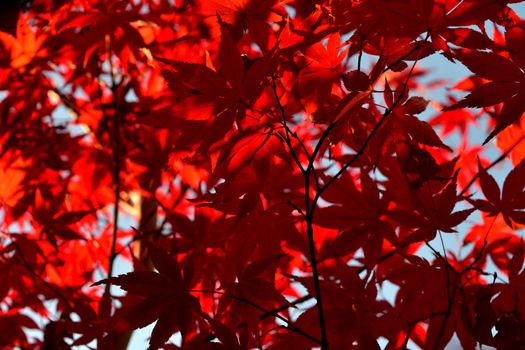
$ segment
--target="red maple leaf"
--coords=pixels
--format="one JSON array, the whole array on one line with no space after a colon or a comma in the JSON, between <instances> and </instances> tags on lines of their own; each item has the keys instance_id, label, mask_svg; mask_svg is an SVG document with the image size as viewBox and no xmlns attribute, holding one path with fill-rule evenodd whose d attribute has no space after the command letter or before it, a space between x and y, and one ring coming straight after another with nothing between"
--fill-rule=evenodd
<instances>
[{"instance_id":1,"label":"red maple leaf","mask_svg":"<svg viewBox=\"0 0 525 350\"><path fill-rule=\"evenodd\" d=\"M509 227L513 227L513 223L525 224L525 212L521 209L525 209L525 181L522 179L525 172L525 161L522 161L508 174L501 190L496 181L485 169L481 164L478 165L479 171L479 180L482 191L487 200L474 200L475 205L481 205L480 210L487 212L491 216L502 214L505 221Z\"/></svg>"},{"instance_id":2,"label":"red maple leaf","mask_svg":"<svg viewBox=\"0 0 525 350\"><path fill-rule=\"evenodd\" d=\"M183 276L178 262L164 251L151 245L148 250L155 268L159 272L149 271L136 271L96 282L94 286L107 283L117 285L132 296L138 297L138 302L119 311L113 318L113 329L120 331L130 330L144 327L157 320L151 336L149 349L156 350L163 346L173 333L180 331L184 336L189 330L194 315L199 315L200 309L198 299L191 295L187 289L191 280L191 274Z\"/></svg>"},{"instance_id":3,"label":"red maple leaf","mask_svg":"<svg viewBox=\"0 0 525 350\"><path fill-rule=\"evenodd\" d=\"M488 82L476 87L462 100L444 109L446 111L466 107L487 107L502 103L502 108L496 119L496 127L485 140L484 144L491 140L491 139L508 126L518 121L525 110L525 74L521 68L517 64L510 60L495 53L479 52L472 52L468 53L458 53L454 56L479 77L489 80Z\"/></svg>"}]
</instances>

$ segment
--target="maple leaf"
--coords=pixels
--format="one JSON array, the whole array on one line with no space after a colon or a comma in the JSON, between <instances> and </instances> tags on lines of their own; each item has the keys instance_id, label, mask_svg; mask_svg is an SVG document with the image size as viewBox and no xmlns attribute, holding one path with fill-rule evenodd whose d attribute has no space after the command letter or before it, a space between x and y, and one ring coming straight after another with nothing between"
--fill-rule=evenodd
<instances>
[{"instance_id":1,"label":"maple leaf","mask_svg":"<svg viewBox=\"0 0 525 350\"><path fill-rule=\"evenodd\" d=\"M451 233L456 232L454 228L462 222L477 209L473 208L453 212L457 202L459 199L456 192L456 182L454 179L438 193L432 194L428 188L429 184L425 185L414 193L412 198L417 205L417 214L411 213L404 210L393 209L388 214L393 220L406 226L416 228L411 234L403 239L401 243L407 243L433 239L439 231Z\"/></svg>"},{"instance_id":2,"label":"maple leaf","mask_svg":"<svg viewBox=\"0 0 525 350\"><path fill-rule=\"evenodd\" d=\"M15 161L12 154L6 153L1 159L2 168L0 168L0 201L5 204L10 206L14 206L24 193L19 191L21 183L23 182L24 176L23 166L25 165L23 159L18 158Z\"/></svg>"},{"instance_id":3,"label":"maple leaf","mask_svg":"<svg viewBox=\"0 0 525 350\"><path fill-rule=\"evenodd\" d=\"M5 313L0 314L0 327L6 330L6 333L2 335L2 345L7 347L14 346L29 346L29 342L27 336L23 330L26 329L33 329L33 330L38 328L34 320L27 316L20 313L16 313L12 309L11 312Z\"/></svg>"},{"instance_id":4,"label":"maple leaf","mask_svg":"<svg viewBox=\"0 0 525 350\"><path fill-rule=\"evenodd\" d=\"M525 161L522 161L507 175L501 191L496 181L486 170L480 163L478 163L479 175L479 181L482 191L487 200L474 200L473 204L482 206L479 209L486 212L491 216L502 214L504 219L508 226L512 228L514 223L525 224L525 212L520 209L525 209L525 182L522 177L525 171Z\"/></svg>"},{"instance_id":5,"label":"maple leaf","mask_svg":"<svg viewBox=\"0 0 525 350\"><path fill-rule=\"evenodd\" d=\"M194 313L200 313L199 301L186 290L189 282L188 276L182 276L180 267L177 261L163 250L150 245L148 249L154 266L158 272L150 271L136 271L96 282L93 286L104 284L114 284L133 295L140 297L140 301L133 305L120 309L113 319L115 329L123 330L141 328L153 322L157 321L152 333L148 349L156 350L163 346L173 333L180 331L184 337L189 329Z\"/></svg>"},{"instance_id":6,"label":"maple leaf","mask_svg":"<svg viewBox=\"0 0 525 350\"><path fill-rule=\"evenodd\" d=\"M499 293L491 303L497 313L500 317L494 322L497 333L494 337L495 345L502 348L513 346L513 344L525 344L525 339L517 330L523 326L523 321L516 315L524 309L519 304L524 300L520 292L525 284L525 273L523 270L524 252L522 239L518 247L514 252L512 259L508 260L507 269L509 276L509 284L498 286Z\"/></svg>"},{"instance_id":7,"label":"maple leaf","mask_svg":"<svg viewBox=\"0 0 525 350\"><path fill-rule=\"evenodd\" d=\"M503 152L508 152L514 166L520 163L525 157L525 142L522 142L525 140L524 123L525 122L522 118L519 123L516 123L510 126L497 135L496 142L496 146Z\"/></svg>"},{"instance_id":8,"label":"maple leaf","mask_svg":"<svg viewBox=\"0 0 525 350\"><path fill-rule=\"evenodd\" d=\"M475 115L471 111L463 109L453 109L455 110L446 111L439 114L433 117L429 120L429 124L433 127L439 125L443 127L443 128L440 134L444 137L450 136L449 135L458 128L462 136L467 140L467 127L470 125L475 125L476 123Z\"/></svg>"},{"instance_id":9,"label":"maple leaf","mask_svg":"<svg viewBox=\"0 0 525 350\"><path fill-rule=\"evenodd\" d=\"M380 331L388 322L388 317L383 311L390 310L391 306L386 303L376 303L371 307L370 301L377 299L378 290L375 276L371 275L372 283L367 283L358 276L358 268L354 266L348 266L338 258L332 266L325 266L322 271L325 278L322 282L322 287L327 299L326 303L327 313L330 318L329 338L331 343L338 348L346 348L352 344L358 343L360 347L371 349L380 349L374 334ZM295 323L301 328L315 332L317 321L316 310L312 308L301 314ZM312 293L315 291L312 278L293 276L293 280L299 282ZM350 331L342 332L349 324L353 326Z\"/></svg>"},{"instance_id":10,"label":"maple leaf","mask_svg":"<svg viewBox=\"0 0 525 350\"><path fill-rule=\"evenodd\" d=\"M191 89L195 93L200 95L215 105L211 121L210 131L204 138L200 138L201 146L198 153L206 153L212 143L222 139L231 128L234 122L241 123L246 116L247 107L259 97L266 83L266 77L270 71L273 59L269 56L260 57L247 67L238 49L223 24L221 32L221 42L219 51L220 71L216 71L204 65L192 63L168 60L158 57L157 60L166 64L169 68L164 71L164 75L169 84L177 85L181 84ZM205 119L209 116L204 115L199 118Z\"/></svg>"},{"instance_id":11,"label":"maple leaf","mask_svg":"<svg viewBox=\"0 0 525 350\"><path fill-rule=\"evenodd\" d=\"M485 144L495 136L510 125L518 121L525 110L525 94L524 90L525 82L525 74L521 68L512 61L495 53L483 52L473 52L469 53L458 53L454 56L470 70L478 76L491 81L475 88L462 100L442 110L446 111L466 107L487 107L503 103L502 109L497 118L495 128L487 137L483 143Z\"/></svg>"},{"instance_id":12,"label":"maple leaf","mask_svg":"<svg viewBox=\"0 0 525 350\"><path fill-rule=\"evenodd\" d=\"M339 184L324 193L322 199L331 204L318 209L315 220L317 225L335 229L345 229L332 241L324 241L320 253L320 259L339 257L353 252L362 247L365 255L365 265L373 266L381 254L384 238L394 245L397 241L393 228L380 218L386 213L389 202L381 193L367 173L362 173L360 179L361 191L359 191L351 178L345 174L340 180Z\"/></svg>"},{"instance_id":13,"label":"maple leaf","mask_svg":"<svg viewBox=\"0 0 525 350\"><path fill-rule=\"evenodd\" d=\"M277 0L264 0L260 1L254 0L227 0L223 1L213 0L199 0L197 3L201 10L204 14L212 17L218 14L230 28L229 31L235 41L239 41L246 30L254 41L259 44L262 49L267 49L269 45L269 36L271 32L271 28L267 22L280 20L283 14L279 8Z\"/></svg>"},{"instance_id":14,"label":"maple leaf","mask_svg":"<svg viewBox=\"0 0 525 350\"><path fill-rule=\"evenodd\" d=\"M16 32L16 38L4 32L0 32L0 41L8 53L10 51L10 66L16 69L22 69L33 61L47 58L48 52L47 48L43 45L48 36L40 33L36 33L27 20L23 17L21 17L18 22Z\"/></svg>"},{"instance_id":15,"label":"maple leaf","mask_svg":"<svg viewBox=\"0 0 525 350\"><path fill-rule=\"evenodd\" d=\"M83 53L81 62L83 66L88 66L90 61L92 61L97 53L102 53L107 52L109 48L118 52L122 60L122 64L125 68L139 57L146 55L141 49L145 47L144 39L141 34L131 23L138 21L143 19L141 15L132 11L127 11L125 1L111 1L107 4L97 4L89 7L86 11L78 12L59 23L57 27L63 36L71 35L71 31L82 31L84 35L77 37L78 43Z\"/></svg>"},{"instance_id":16,"label":"maple leaf","mask_svg":"<svg viewBox=\"0 0 525 350\"><path fill-rule=\"evenodd\" d=\"M466 152L463 152L456 163L456 169L460 169L460 172L458 174L458 182L461 188L465 188L466 185L470 182L473 177L477 176L478 170L477 162L479 158L481 164L486 167L490 164L489 160L483 157L480 157L480 153L482 152L482 146L472 147L468 148L467 146L463 146L470 151Z\"/></svg>"},{"instance_id":17,"label":"maple leaf","mask_svg":"<svg viewBox=\"0 0 525 350\"><path fill-rule=\"evenodd\" d=\"M339 83L340 77L343 73L344 69L341 64L348 51L347 48L341 51L341 42L339 34L334 34L329 37L326 46L321 43L317 43L305 50L304 57L304 62L299 63L304 66L300 73L296 84L299 97L304 104L307 112L313 113L329 101L335 84Z\"/></svg>"},{"instance_id":18,"label":"maple leaf","mask_svg":"<svg viewBox=\"0 0 525 350\"><path fill-rule=\"evenodd\" d=\"M482 253L486 253L481 258L479 266L483 266L485 259L490 256L491 259L499 269L506 270L509 261L508 250L512 251L516 250L520 243L520 237L514 233L512 229L506 223L502 216L490 217L488 213L484 213L482 219L482 223L473 226L467 234L464 239L465 244L473 244L474 246L471 255L473 260Z\"/></svg>"}]
</instances>

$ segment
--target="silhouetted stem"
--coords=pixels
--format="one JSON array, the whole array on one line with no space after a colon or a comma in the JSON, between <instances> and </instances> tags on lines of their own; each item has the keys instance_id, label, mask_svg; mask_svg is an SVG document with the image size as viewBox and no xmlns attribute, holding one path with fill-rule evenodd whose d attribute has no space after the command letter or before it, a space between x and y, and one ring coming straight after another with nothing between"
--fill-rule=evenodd
<instances>
[{"instance_id":1,"label":"silhouetted stem","mask_svg":"<svg viewBox=\"0 0 525 350\"><path fill-rule=\"evenodd\" d=\"M118 236L119 210L120 198L120 190L121 186L120 179L120 166L121 162L120 155L121 150L120 129L120 106L116 95L118 87L113 70L114 69L111 56L111 50L108 50L108 57L111 81L112 99L114 112L113 135L114 144L113 145L113 157L114 167L113 171L114 183L114 196L113 221L113 228L108 271L108 280L113 276L114 262L116 258L116 247ZM110 287L110 283L107 284L108 292Z\"/></svg>"},{"instance_id":2,"label":"silhouetted stem","mask_svg":"<svg viewBox=\"0 0 525 350\"><path fill-rule=\"evenodd\" d=\"M324 310L320 285L320 280L317 263L314 235L313 222L315 206L315 203L311 203L310 196L310 183L309 170L305 176L305 198L306 216L307 234L309 250L315 293L321 336L321 346L322 350L328 350L329 347L324 316Z\"/></svg>"},{"instance_id":3,"label":"silhouetted stem","mask_svg":"<svg viewBox=\"0 0 525 350\"><path fill-rule=\"evenodd\" d=\"M262 314L259 319L263 319L268 317L273 316L279 312L283 311L293 306L303 303L312 299L314 297L309 294L306 295L291 302L274 309L270 310L266 313Z\"/></svg>"},{"instance_id":4,"label":"silhouetted stem","mask_svg":"<svg viewBox=\"0 0 525 350\"><path fill-rule=\"evenodd\" d=\"M299 160L291 143L290 136L292 134L287 124L284 109L277 94L275 81L272 77L272 88L280 110L285 130L285 137L283 137L288 147L304 178L305 186L305 210L304 215L306 223L306 227L311 265L317 304L319 323L321 335L321 346L322 350L328 350L329 344L327 337L325 318L320 283L320 278L317 263L313 224L315 210L322 193L334 183L364 152L374 136L384 123L386 119L401 102L407 90L408 83L419 57L414 62L408 74L401 93L389 108L387 108L379 120L374 126L366 139L352 159L343 165L340 170L321 187L316 177L316 189L313 201L310 197L310 174L315 171L315 162L323 143L328 137L332 129L336 124L338 120L330 124L323 132L312 154L309 155L307 149L305 152L308 158L308 164L305 170ZM403 60L411 54L418 50L421 46L417 45L399 60ZM293 133L303 148L305 144ZM393 66L389 66L384 71L388 70ZM426 40L431 33L428 33Z\"/></svg>"},{"instance_id":5,"label":"silhouetted stem","mask_svg":"<svg viewBox=\"0 0 525 350\"><path fill-rule=\"evenodd\" d=\"M260 305L244 297L235 295L230 293L214 290L208 290L192 289L187 292L194 293L203 293L218 294L223 295L237 301L251 306L263 312L263 315L270 314L274 316L278 319L286 323L286 328L316 343L317 344L321 345L321 341L294 325L292 321L276 313L272 313L272 311L267 309Z\"/></svg>"},{"instance_id":6,"label":"silhouetted stem","mask_svg":"<svg viewBox=\"0 0 525 350\"><path fill-rule=\"evenodd\" d=\"M310 155L301 139L293 132L289 129L286 118L285 112L278 96L274 77L272 79L272 86L274 95L277 102L282 119L282 123L285 129L285 135L283 138L289 149L291 154L295 161L304 178L305 186L305 209L303 216L306 222L309 252L315 291L315 298L317 303L317 307L321 337L320 343L322 350L328 350L328 342L324 317L324 311L321 293L319 272L318 272L313 225L313 215L315 207L315 202L312 206L310 195L310 174L315 170L314 165L315 157L321 146L319 141L312 155ZM291 143L291 135L297 140L303 149L308 159L308 165L306 169L302 165ZM325 131L321 137L322 140L328 136L328 132ZM318 183L316 180L316 190L318 190Z\"/></svg>"}]
</instances>

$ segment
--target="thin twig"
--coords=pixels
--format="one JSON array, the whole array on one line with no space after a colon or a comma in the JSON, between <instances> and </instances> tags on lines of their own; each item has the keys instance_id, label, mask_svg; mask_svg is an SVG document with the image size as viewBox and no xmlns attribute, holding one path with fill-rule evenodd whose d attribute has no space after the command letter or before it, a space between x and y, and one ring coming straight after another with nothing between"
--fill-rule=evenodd
<instances>
[{"instance_id":1,"label":"thin twig","mask_svg":"<svg viewBox=\"0 0 525 350\"><path fill-rule=\"evenodd\" d=\"M121 153L120 126L120 107L117 98L117 90L121 82L117 83L114 73L114 67L112 59L112 52L109 40L108 39L107 50L111 82L112 100L114 116L114 124L113 135L114 139L113 152L114 169L113 170L114 192L113 225L112 239L110 251L108 271L108 279L110 281L113 274L114 262L117 256L116 253L116 247L118 236L119 208L120 202L120 191L121 187L120 178ZM111 281L106 285L106 293L110 293ZM102 103L101 106L103 108Z\"/></svg>"},{"instance_id":2,"label":"thin twig","mask_svg":"<svg viewBox=\"0 0 525 350\"><path fill-rule=\"evenodd\" d=\"M281 306L269 311L263 314L258 318L263 319L273 316L276 316L276 314L289 308L292 306L295 306L301 304L310 300L314 297L313 296L309 294L295 300L294 301Z\"/></svg>"},{"instance_id":3,"label":"thin twig","mask_svg":"<svg viewBox=\"0 0 525 350\"><path fill-rule=\"evenodd\" d=\"M321 135L312 154L309 159L309 165L307 170L311 170L313 168L315 159L316 159L319 152L324 142L328 137L331 131L336 125L338 121L333 121L335 122L331 122Z\"/></svg>"},{"instance_id":4,"label":"thin twig","mask_svg":"<svg viewBox=\"0 0 525 350\"><path fill-rule=\"evenodd\" d=\"M408 87L408 83L418 60L415 60L408 75L403 87L402 92L399 96L394 102L391 107L386 109L382 116L379 120L374 126L372 130L362 145L354 156L345 164L341 168L320 190L316 196L316 199L313 200L315 204L323 192L345 172L364 152L376 133L380 128L390 114L392 114L394 110L402 100L406 92Z\"/></svg>"},{"instance_id":5,"label":"thin twig","mask_svg":"<svg viewBox=\"0 0 525 350\"><path fill-rule=\"evenodd\" d=\"M287 204L291 206L294 209L299 212L300 215L304 218L306 218L306 215L301 208L300 208L295 204L291 201L288 201Z\"/></svg>"},{"instance_id":6,"label":"thin twig","mask_svg":"<svg viewBox=\"0 0 525 350\"><path fill-rule=\"evenodd\" d=\"M497 214L492 221L490 225L485 234L484 241L479 253L469 266L468 266L460 272L460 275L462 275L469 271L480 261L483 256L484 250L485 250L487 245L488 245L488 235L492 229L497 217Z\"/></svg>"},{"instance_id":7,"label":"thin twig","mask_svg":"<svg viewBox=\"0 0 525 350\"><path fill-rule=\"evenodd\" d=\"M218 294L223 295L232 299L251 306L263 312L263 315L272 313L271 311L256 303L244 297L238 296L227 292L223 292L215 290L212 291L208 290L192 289L187 292L194 293L205 293ZM317 344L321 345L321 341L301 329L293 324L289 319L278 314L271 314L287 324L286 328L316 343Z\"/></svg>"},{"instance_id":8,"label":"thin twig","mask_svg":"<svg viewBox=\"0 0 525 350\"><path fill-rule=\"evenodd\" d=\"M14 241L13 243L15 248L18 253L23 266L35 277L38 279L52 292L64 303L71 312L75 311L74 307L70 303L69 301L60 291L38 274L34 270L27 261L19 247L18 242Z\"/></svg>"},{"instance_id":9,"label":"thin twig","mask_svg":"<svg viewBox=\"0 0 525 350\"><path fill-rule=\"evenodd\" d=\"M391 69L406 59L412 54L421 48L421 46L419 45L415 45L413 48L404 55L395 61L390 65L384 68L383 73L384 73ZM428 35L427 34L427 39L423 40L425 41L428 39ZM418 59L415 61L419 60L419 56Z\"/></svg>"},{"instance_id":10,"label":"thin twig","mask_svg":"<svg viewBox=\"0 0 525 350\"><path fill-rule=\"evenodd\" d=\"M317 265L316 249L315 245L313 223L314 213L316 202L310 202L310 179L309 172L307 172L304 179L305 181L305 207L307 230L307 234L309 250L314 286L319 321L321 333L321 350L328 350L328 346L329 346L326 329L326 324L324 318L324 310L321 291L319 273Z\"/></svg>"},{"instance_id":11,"label":"thin twig","mask_svg":"<svg viewBox=\"0 0 525 350\"><path fill-rule=\"evenodd\" d=\"M322 134L311 156L306 152L308 159L308 165L305 169L298 159L290 140L290 132L286 122L286 117L284 113L284 109L278 97L274 78L272 76L272 88L282 116L286 134L284 138L287 145L304 178L305 196L305 217L310 259L311 263L314 286L321 336L321 346L322 350L328 350L329 342L328 342L320 284L320 279L317 264L316 251L314 238L313 221L315 209L322 193L334 182L362 155L374 136L388 117L402 100L407 90L408 83L420 56L414 62L407 77L400 95L386 111L376 124L361 147L351 160L342 166L340 170L321 187L316 177L316 192L313 201L310 197L310 175L313 170L315 173L315 161L324 141L329 135L331 129L335 126L335 122L331 123ZM417 50L420 45L416 45L406 56ZM297 138L300 144L304 145L301 140Z\"/></svg>"},{"instance_id":12,"label":"thin twig","mask_svg":"<svg viewBox=\"0 0 525 350\"><path fill-rule=\"evenodd\" d=\"M282 121L285 131L285 136L281 135L288 147L290 152L302 174L304 178L304 184L305 193L304 197L305 205L304 216L307 227L307 233L309 252L313 278L314 282L315 296L317 303L317 307L321 337L320 345L322 350L328 350L328 342L325 322L324 318L323 305L321 294L319 274L317 266L316 251L314 239L313 220L313 211L315 204L312 207L310 197L310 175L312 171L316 172L314 166L315 159L309 154L301 139L296 137L299 143L303 148L308 159L307 170L300 162L291 142L290 135L294 136L289 129L287 124L285 112L278 96L274 77L272 77L272 86L274 95L281 113ZM319 192L319 183L316 178L316 192ZM319 143L315 149L320 149Z\"/></svg>"},{"instance_id":13,"label":"thin twig","mask_svg":"<svg viewBox=\"0 0 525 350\"><path fill-rule=\"evenodd\" d=\"M292 145L290 135L296 139L308 158L310 158L309 153L305 145L302 141L297 135L297 134L291 131L287 123L286 116L283 105L282 105L279 97L277 91L276 82L275 84L275 79L272 75L272 90L278 106L281 115L282 121L283 126L285 130L285 137L283 138L290 150L291 154L302 173L304 174L305 170L296 153Z\"/></svg>"}]
</instances>

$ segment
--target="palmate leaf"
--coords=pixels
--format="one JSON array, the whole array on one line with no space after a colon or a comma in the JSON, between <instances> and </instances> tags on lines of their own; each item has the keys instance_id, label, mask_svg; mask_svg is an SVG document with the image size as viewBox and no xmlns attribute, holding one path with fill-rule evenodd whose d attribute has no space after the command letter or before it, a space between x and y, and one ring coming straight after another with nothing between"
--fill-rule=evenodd
<instances>
[{"instance_id":1,"label":"palmate leaf","mask_svg":"<svg viewBox=\"0 0 525 350\"><path fill-rule=\"evenodd\" d=\"M523 179L525 172L525 161L522 161L508 174L504 182L502 190L501 191L495 179L479 164L480 184L482 191L487 200L479 200L475 202L481 204L481 210L487 212L492 216L502 214L504 219L508 226L512 228L514 223L525 224L525 197L525 180Z\"/></svg>"},{"instance_id":2,"label":"palmate leaf","mask_svg":"<svg viewBox=\"0 0 525 350\"><path fill-rule=\"evenodd\" d=\"M454 56L477 76L491 81L474 88L469 95L455 104L443 109L445 111L466 107L487 107L502 103L504 104L496 120L496 126L485 140L484 145L488 142L503 130L512 124L518 121L525 111L525 73L522 68L509 59L494 53L480 52L473 52L469 53L458 53Z\"/></svg>"},{"instance_id":3,"label":"palmate leaf","mask_svg":"<svg viewBox=\"0 0 525 350\"><path fill-rule=\"evenodd\" d=\"M157 321L151 335L149 349L154 350L161 348L175 332L180 331L184 337L194 316L199 314L200 308L199 301L185 290L185 282L181 273L181 269L177 261L163 250L149 244L148 249L153 265L158 272L152 271L136 271L96 282L94 286L102 284L109 284L116 285L128 292L128 296L140 296L140 302L120 310L113 317L113 324L121 331L144 327L153 322Z\"/></svg>"}]
</instances>

